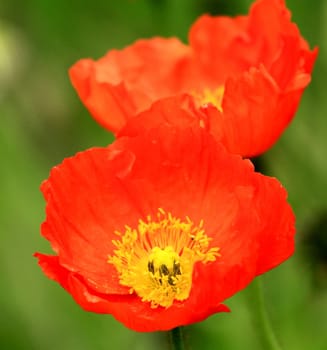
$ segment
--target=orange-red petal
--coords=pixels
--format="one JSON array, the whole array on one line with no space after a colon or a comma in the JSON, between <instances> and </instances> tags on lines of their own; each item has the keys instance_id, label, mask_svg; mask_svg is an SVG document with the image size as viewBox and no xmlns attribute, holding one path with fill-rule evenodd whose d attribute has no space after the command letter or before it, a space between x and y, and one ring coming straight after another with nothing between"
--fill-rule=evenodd
<instances>
[{"instance_id":1,"label":"orange-red petal","mask_svg":"<svg viewBox=\"0 0 327 350\"><path fill-rule=\"evenodd\" d=\"M210 130L209 120L210 116L209 109L199 109L195 104L193 97L186 94L185 94L167 98L164 98L154 102L149 109L140 113L133 118L129 120L127 124L117 133L117 137L126 136L136 136L152 129L163 127L182 128L197 128L201 127L209 132Z\"/></svg>"},{"instance_id":2,"label":"orange-red petal","mask_svg":"<svg viewBox=\"0 0 327 350\"><path fill-rule=\"evenodd\" d=\"M106 128L116 133L126 122L129 118L150 107L153 101L167 95L178 92L180 84L179 79L179 68L181 64L189 55L190 49L176 38L166 39L157 37L147 40L138 40L132 45L120 51L116 50L109 51L105 56L97 61L89 59L82 59L72 66L69 72L72 83L80 97L95 119Z\"/></svg>"},{"instance_id":3,"label":"orange-red petal","mask_svg":"<svg viewBox=\"0 0 327 350\"><path fill-rule=\"evenodd\" d=\"M211 113L213 128L213 135L224 135L222 141L230 151L248 157L259 155L264 152L273 145L292 119L298 107L302 93L311 80L311 72L318 52L316 48L311 51L307 43L302 37L296 25L291 22L291 16L283 0L258 0L251 7L249 16L240 16L235 18L203 16L198 19L192 27L190 33L190 42L193 49L197 69L212 87L212 80L219 81L225 88L222 105L223 113L218 110ZM225 33L223 39L217 40L219 32Z\"/></svg>"},{"instance_id":4,"label":"orange-red petal","mask_svg":"<svg viewBox=\"0 0 327 350\"><path fill-rule=\"evenodd\" d=\"M79 275L75 274L61 266L57 256L52 256L36 253L35 255L39 260L39 264L43 271L49 278L54 280L60 284L65 290L71 294L74 299L84 310L92 312L110 314L129 328L141 332L147 332L157 330L163 331L171 329L174 324L186 325L192 323L201 321L213 313L224 312L229 312L229 308L222 304L210 305L200 308L193 304L187 301L182 304L175 304L168 309L163 308L155 309L149 309L148 305L144 303L135 295L108 295L100 294L95 291L90 289ZM200 296L205 300L206 296L204 293Z\"/></svg>"}]
</instances>

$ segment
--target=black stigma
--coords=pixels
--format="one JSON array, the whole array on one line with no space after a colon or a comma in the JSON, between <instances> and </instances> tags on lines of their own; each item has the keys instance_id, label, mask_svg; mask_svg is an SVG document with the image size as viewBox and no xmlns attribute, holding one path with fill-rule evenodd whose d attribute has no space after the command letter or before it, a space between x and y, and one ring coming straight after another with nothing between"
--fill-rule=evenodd
<instances>
[{"instance_id":1,"label":"black stigma","mask_svg":"<svg viewBox=\"0 0 327 350\"><path fill-rule=\"evenodd\" d=\"M176 284L176 283L170 275L168 278L168 283L173 286Z\"/></svg>"},{"instance_id":2,"label":"black stigma","mask_svg":"<svg viewBox=\"0 0 327 350\"><path fill-rule=\"evenodd\" d=\"M147 265L148 271L154 275L157 270L159 273L157 280L161 286L165 280L171 286L175 286L177 282L178 278L176 276L181 274L180 264L174 260L173 264L172 269L171 271L167 266L168 265L162 264L158 267L160 268L155 267L153 261L149 261ZM165 279L164 276L168 276Z\"/></svg>"},{"instance_id":3,"label":"black stigma","mask_svg":"<svg viewBox=\"0 0 327 350\"><path fill-rule=\"evenodd\" d=\"M153 261L149 261L148 264L148 271L152 273L153 275L154 273L154 266Z\"/></svg>"},{"instance_id":4,"label":"black stigma","mask_svg":"<svg viewBox=\"0 0 327 350\"><path fill-rule=\"evenodd\" d=\"M164 275L168 275L170 274L169 270L166 265L162 264L159 269L159 270L161 276Z\"/></svg>"},{"instance_id":5,"label":"black stigma","mask_svg":"<svg viewBox=\"0 0 327 350\"><path fill-rule=\"evenodd\" d=\"M173 269L173 274L174 276L179 275L181 275L180 264L175 262L174 260Z\"/></svg>"}]
</instances>

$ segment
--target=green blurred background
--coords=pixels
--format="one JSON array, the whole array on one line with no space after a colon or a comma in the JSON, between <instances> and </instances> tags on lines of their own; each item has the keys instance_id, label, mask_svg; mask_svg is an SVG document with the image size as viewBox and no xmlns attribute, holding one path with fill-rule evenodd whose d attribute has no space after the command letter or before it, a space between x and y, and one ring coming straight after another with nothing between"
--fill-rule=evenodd
<instances>
[{"instance_id":1,"label":"green blurred background","mask_svg":"<svg viewBox=\"0 0 327 350\"><path fill-rule=\"evenodd\" d=\"M39 226L44 218L44 202L39 189L40 182L48 176L50 168L66 157L92 146L105 146L113 137L94 122L80 102L68 79L67 70L77 60L84 57L98 58L111 48L122 48L138 38L156 35L169 36L176 35L186 41L188 28L197 16L205 12L229 14L233 15L247 12L251 0L97 0L93 1L39 0L7 0L0 2L0 242L0 349L97 350L120 349L165 349L164 333L142 334L126 329L109 315L100 315L83 312L60 286L44 277L32 255L36 251L51 252L48 243L39 235ZM327 100L326 96L327 44L327 0L287 0L288 7L292 10L294 19L312 46L320 45L320 52L311 84L304 95L296 118L273 149L257 161L266 174L277 176L289 191L289 198L297 217L297 252L293 258L263 277L266 301L275 330L286 350L327 350ZM186 337L192 349L262 349L253 325L248 300L251 296L249 291L243 291L227 301L233 313L214 315L204 322L188 327Z\"/></svg>"}]
</instances>

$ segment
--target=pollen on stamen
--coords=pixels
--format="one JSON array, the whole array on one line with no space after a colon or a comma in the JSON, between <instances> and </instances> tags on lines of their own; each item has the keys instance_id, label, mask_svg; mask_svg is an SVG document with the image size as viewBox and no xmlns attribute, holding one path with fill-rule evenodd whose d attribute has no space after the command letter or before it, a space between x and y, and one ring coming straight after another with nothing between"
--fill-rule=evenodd
<instances>
[{"instance_id":1,"label":"pollen on stamen","mask_svg":"<svg viewBox=\"0 0 327 350\"><path fill-rule=\"evenodd\" d=\"M193 91L192 94L194 96L196 103L199 107L204 107L210 104L214 106L221 112L223 111L222 104L224 93L224 86L219 86L218 88L214 89L204 88L203 90L197 91Z\"/></svg>"},{"instance_id":2,"label":"pollen on stamen","mask_svg":"<svg viewBox=\"0 0 327 350\"><path fill-rule=\"evenodd\" d=\"M216 260L220 256L218 247L210 247L211 238L205 234L203 220L200 221L199 225L195 225L187 215L184 222L170 213L166 213L163 209L159 208L155 219L148 215L145 221L140 219L135 229L125 225L125 233L115 232L121 239L113 240L115 248L114 253L108 257L108 263L113 264L117 270L120 284L130 288L130 293L136 293L143 302L149 302L152 308L161 307L169 308L175 300L180 301L186 300L189 296L192 285L192 279L193 269L196 262L208 263Z\"/></svg>"}]
</instances>

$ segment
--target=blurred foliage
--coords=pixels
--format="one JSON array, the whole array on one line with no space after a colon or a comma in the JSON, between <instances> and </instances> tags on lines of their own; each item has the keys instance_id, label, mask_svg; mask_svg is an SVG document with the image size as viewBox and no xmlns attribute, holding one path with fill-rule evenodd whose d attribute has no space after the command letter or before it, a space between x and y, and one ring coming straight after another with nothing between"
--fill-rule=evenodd
<instances>
[{"instance_id":1,"label":"blurred foliage","mask_svg":"<svg viewBox=\"0 0 327 350\"><path fill-rule=\"evenodd\" d=\"M79 101L68 79L67 70L79 58L91 56L97 58L113 47L122 48L140 37L150 37L155 35L178 36L186 41L188 28L197 16L205 12L230 14L246 13L251 0L148 0L94 1L8 0L0 3L0 151L1 160L0 181L0 297L0 348L17 350L56 349L66 350L111 349L164 349L164 334L139 334L126 329L110 316L93 314L82 311L60 287L43 276L32 256L34 251L50 252L49 244L39 236L39 226L44 218L44 203L38 186L48 175L49 169L64 158L89 147L106 145L112 141L112 136L95 123ZM286 0L303 34L311 44L320 46L320 53L311 84L304 95L297 117L275 146L259 160L265 174L278 177L288 190L289 198L297 217L297 252L292 259L263 277L269 311L278 336L287 350L325 350L327 345L327 255L327 136L327 100L324 96L327 65L327 2L322 0L308 1ZM251 322L247 299L252 296L245 290L227 301L233 313L214 315L204 322L187 327L186 339L193 349L261 349Z\"/></svg>"}]
</instances>

